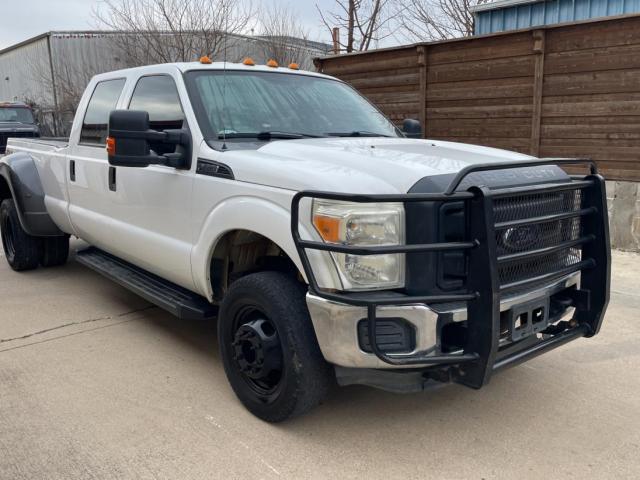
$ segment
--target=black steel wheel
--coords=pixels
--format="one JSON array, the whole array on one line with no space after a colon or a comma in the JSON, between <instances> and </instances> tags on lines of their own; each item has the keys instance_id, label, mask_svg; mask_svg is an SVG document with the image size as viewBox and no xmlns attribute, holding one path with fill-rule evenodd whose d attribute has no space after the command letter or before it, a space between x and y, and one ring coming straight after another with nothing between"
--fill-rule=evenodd
<instances>
[{"instance_id":1,"label":"black steel wheel","mask_svg":"<svg viewBox=\"0 0 640 480\"><path fill-rule=\"evenodd\" d=\"M276 328L264 312L255 306L249 306L239 311L234 320L233 353L234 365L239 371L247 384L257 397L268 403L274 399L279 392L283 377L283 356L282 345Z\"/></svg>"},{"instance_id":2,"label":"black steel wheel","mask_svg":"<svg viewBox=\"0 0 640 480\"><path fill-rule=\"evenodd\" d=\"M332 381L332 368L324 361L318 345L305 302L305 287L285 273L275 272L260 272L241 278L232 284L222 303L218 323L218 333L221 355L229 382L240 400L253 414L266 421L279 422L303 413L322 402Z\"/></svg>"},{"instance_id":3,"label":"black steel wheel","mask_svg":"<svg viewBox=\"0 0 640 480\"><path fill-rule=\"evenodd\" d=\"M13 270L18 271L23 271L37 268L39 264L42 251L42 242L40 238L29 235L22 229L15 204L12 199L4 199L0 205L0 227L3 247L7 261Z\"/></svg>"}]
</instances>

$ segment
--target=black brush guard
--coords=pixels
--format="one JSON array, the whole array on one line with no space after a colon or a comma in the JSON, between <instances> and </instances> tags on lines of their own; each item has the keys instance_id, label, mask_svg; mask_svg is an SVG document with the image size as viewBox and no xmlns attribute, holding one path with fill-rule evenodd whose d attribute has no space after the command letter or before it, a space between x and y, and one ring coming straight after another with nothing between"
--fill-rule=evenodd
<instances>
[{"instance_id":1,"label":"black brush guard","mask_svg":"<svg viewBox=\"0 0 640 480\"><path fill-rule=\"evenodd\" d=\"M428 194L387 194L379 195L343 194L315 191L301 191L292 200L292 235L309 283L309 292L319 298L367 308L368 333L373 353L381 360L389 364L417 368L449 366L454 380L476 389L487 383L494 371L518 364L579 337L595 335L599 331L609 298L610 252L605 185L593 162L586 159L550 159L469 166L459 172L444 193ZM305 240L299 235L299 206L303 197L354 202L467 202L469 241L459 242L358 247ZM526 253L531 256L547 254L551 251L574 247L581 248L580 262L554 272L501 287L498 278L498 264L511 260L507 255L497 256L493 201L497 198L517 195L567 191L582 189L582 205L578 211L528 219L532 223L582 216L582 232L578 239ZM307 255L307 249L358 255L425 252L467 251L469 266L465 293L442 295L404 295L380 292L342 293L320 289ZM409 355L384 353L376 343L377 306L385 305L434 304L463 301L467 304L467 341L462 353L434 355L424 351ZM575 311L572 321L557 333L525 342L518 342L509 349L500 350L500 294L563 278L580 271L580 288L572 294ZM590 174L583 176L572 176L570 182L498 189L474 186L465 191L456 191L463 180L473 172L548 165L578 165L588 165Z\"/></svg>"}]
</instances>

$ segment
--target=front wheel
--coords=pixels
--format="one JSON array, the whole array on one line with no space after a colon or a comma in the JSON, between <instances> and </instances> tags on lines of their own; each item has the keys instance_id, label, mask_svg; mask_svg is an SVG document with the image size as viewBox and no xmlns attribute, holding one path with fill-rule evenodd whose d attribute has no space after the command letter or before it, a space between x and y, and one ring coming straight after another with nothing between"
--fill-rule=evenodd
<instances>
[{"instance_id":1,"label":"front wheel","mask_svg":"<svg viewBox=\"0 0 640 480\"><path fill-rule=\"evenodd\" d=\"M332 369L322 356L314 332L305 301L305 288L293 278L281 272L260 272L241 278L232 284L222 303L218 323L218 336L221 355L227 377L235 393L248 410L261 419L271 422L279 422L301 414L320 404L325 397L332 382Z\"/></svg>"}]
</instances>

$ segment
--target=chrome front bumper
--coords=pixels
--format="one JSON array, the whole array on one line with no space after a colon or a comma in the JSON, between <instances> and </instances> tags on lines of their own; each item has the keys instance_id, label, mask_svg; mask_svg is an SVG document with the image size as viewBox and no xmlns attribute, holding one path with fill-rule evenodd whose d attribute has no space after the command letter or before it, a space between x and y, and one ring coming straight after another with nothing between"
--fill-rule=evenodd
<instances>
[{"instance_id":1,"label":"chrome front bumper","mask_svg":"<svg viewBox=\"0 0 640 480\"><path fill-rule=\"evenodd\" d=\"M307 294L306 300L318 342L324 357L328 362L342 367L383 369L404 368L400 366L393 366L381 360L372 353L368 353L362 350L358 338L357 325L362 320L367 318L368 309L327 300L311 294ZM415 328L416 347L414 351L393 356L412 355L418 352L431 351L434 356L441 354L439 332L443 319L456 322L467 320L466 307L453 307L439 312L425 305L418 304L403 306L378 306L378 318L389 317L403 318ZM507 297L500 302L500 311L506 311L516 305L538 298L552 295L564 289L578 284L580 274L577 272L556 282L528 292Z\"/></svg>"}]
</instances>

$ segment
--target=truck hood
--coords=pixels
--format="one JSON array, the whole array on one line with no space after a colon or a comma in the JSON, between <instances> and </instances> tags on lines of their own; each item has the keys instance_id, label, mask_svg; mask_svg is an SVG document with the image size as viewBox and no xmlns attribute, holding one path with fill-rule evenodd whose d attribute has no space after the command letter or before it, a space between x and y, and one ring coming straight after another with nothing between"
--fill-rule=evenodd
<instances>
[{"instance_id":1,"label":"truck hood","mask_svg":"<svg viewBox=\"0 0 640 480\"><path fill-rule=\"evenodd\" d=\"M312 189L348 193L405 193L423 177L456 173L465 167L472 164L521 161L530 160L530 156L492 148L451 142L400 138L322 138L318 139L284 140L268 142L256 150L234 150L226 152L218 158L231 167L237 180L294 190Z\"/></svg>"}]
</instances>

